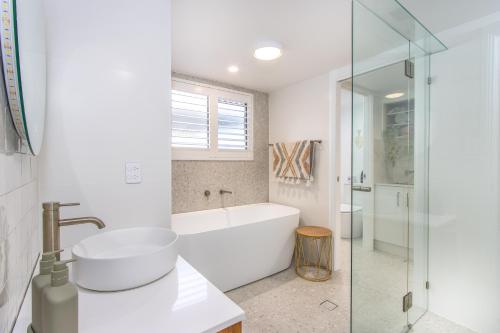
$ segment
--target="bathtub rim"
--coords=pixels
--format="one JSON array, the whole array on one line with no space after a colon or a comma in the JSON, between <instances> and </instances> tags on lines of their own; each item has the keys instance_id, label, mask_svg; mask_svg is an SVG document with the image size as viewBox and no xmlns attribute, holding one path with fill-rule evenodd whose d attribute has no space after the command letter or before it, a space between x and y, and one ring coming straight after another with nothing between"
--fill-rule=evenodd
<instances>
[{"instance_id":1,"label":"bathtub rim","mask_svg":"<svg viewBox=\"0 0 500 333\"><path fill-rule=\"evenodd\" d=\"M221 212L225 212L228 210L235 209L239 207L248 207L265 205L268 206L278 206L288 208L291 212L288 214L284 214L276 217L263 219L249 223L234 225L227 225L221 228L212 229L208 230L201 230L197 232L193 232L185 233L179 231L174 228L173 221L173 217L171 223L171 229L180 236L196 235L200 235L216 231L232 229L243 227L254 224L257 224L277 219L296 216L300 217L300 210L297 208L277 203L267 202L259 203L219 208L204 210L172 214L172 217L175 215L201 215L207 212L212 212L216 211Z\"/></svg>"}]
</instances>

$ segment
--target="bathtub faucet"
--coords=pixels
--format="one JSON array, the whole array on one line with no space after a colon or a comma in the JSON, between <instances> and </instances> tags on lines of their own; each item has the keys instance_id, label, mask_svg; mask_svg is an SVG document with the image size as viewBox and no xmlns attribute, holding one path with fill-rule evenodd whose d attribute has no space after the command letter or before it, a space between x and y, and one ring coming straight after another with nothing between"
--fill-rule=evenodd
<instances>
[{"instance_id":1,"label":"bathtub faucet","mask_svg":"<svg viewBox=\"0 0 500 333\"><path fill-rule=\"evenodd\" d=\"M232 191L224 190L225 189L220 189L219 192L220 195L227 194L232 194Z\"/></svg>"}]
</instances>

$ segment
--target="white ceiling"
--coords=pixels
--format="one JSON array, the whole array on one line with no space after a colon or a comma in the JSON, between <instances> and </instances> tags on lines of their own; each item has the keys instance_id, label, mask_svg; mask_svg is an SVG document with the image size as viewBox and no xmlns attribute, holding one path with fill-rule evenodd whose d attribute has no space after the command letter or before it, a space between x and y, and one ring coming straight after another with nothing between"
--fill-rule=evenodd
<instances>
[{"instance_id":1,"label":"white ceiling","mask_svg":"<svg viewBox=\"0 0 500 333\"><path fill-rule=\"evenodd\" d=\"M229 83L266 92L324 73L331 69L346 65L350 62L350 4L349 0L186 0L173 0L173 55L172 66L174 71ZM253 51L256 44L267 40L275 40L283 45L283 56L276 61L264 62L253 58ZM238 74L230 74L227 70L228 65L236 65L241 69Z\"/></svg>"},{"instance_id":2,"label":"white ceiling","mask_svg":"<svg viewBox=\"0 0 500 333\"><path fill-rule=\"evenodd\" d=\"M500 0L398 0L404 6L432 32L437 33L456 26L482 17L500 10Z\"/></svg>"},{"instance_id":3,"label":"white ceiling","mask_svg":"<svg viewBox=\"0 0 500 333\"><path fill-rule=\"evenodd\" d=\"M172 10L173 14L173 44L172 69L176 72L233 84L239 86L266 92L270 92L283 87L346 65L350 63L350 40L351 36L350 17L350 0L173 0ZM433 32L438 32L500 10L500 0L400 0L403 4ZM253 58L253 51L256 44L268 40L273 40L283 44L283 56L275 61L263 62ZM237 65L240 69L239 73L232 74L227 71L229 65Z\"/></svg>"}]
</instances>

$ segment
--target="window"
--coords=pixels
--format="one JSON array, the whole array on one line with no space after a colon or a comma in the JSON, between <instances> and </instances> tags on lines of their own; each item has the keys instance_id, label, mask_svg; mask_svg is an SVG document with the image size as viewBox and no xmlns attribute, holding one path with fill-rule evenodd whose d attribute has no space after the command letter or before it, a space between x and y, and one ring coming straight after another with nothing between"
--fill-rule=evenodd
<instances>
[{"instance_id":1,"label":"window","mask_svg":"<svg viewBox=\"0 0 500 333\"><path fill-rule=\"evenodd\" d=\"M209 119L208 96L184 92L176 90L172 90L172 147L181 147L207 149L209 148Z\"/></svg>"},{"instance_id":2,"label":"window","mask_svg":"<svg viewBox=\"0 0 500 333\"><path fill-rule=\"evenodd\" d=\"M253 160L253 126L252 119L253 95L227 89L179 79L172 79L172 154L174 160Z\"/></svg>"},{"instance_id":3,"label":"window","mask_svg":"<svg viewBox=\"0 0 500 333\"><path fill-rule=\"evenodd\" d=\"M219 149L247 150L248 142L248 108L247 103L244 102L227 100L223 98L219 98L217 107L218 111L218 145Z\"/></svg>"}]
</instances>

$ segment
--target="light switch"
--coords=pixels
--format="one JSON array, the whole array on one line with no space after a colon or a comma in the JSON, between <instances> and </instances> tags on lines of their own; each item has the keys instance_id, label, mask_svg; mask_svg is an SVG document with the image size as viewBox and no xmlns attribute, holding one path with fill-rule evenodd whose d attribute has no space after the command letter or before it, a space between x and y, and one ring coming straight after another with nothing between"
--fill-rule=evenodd
<instances>
[{"instance_id":1,"label":"light switch","mask_svg":"<svg viewBox=\"0 0 500 333\"><path fill-rule=\"evenodd\" d=\"M142 182L141 168L141 164L138 162L126 162L126 183L129 184L138 184Z\"/></svg>"}]
</instances>

